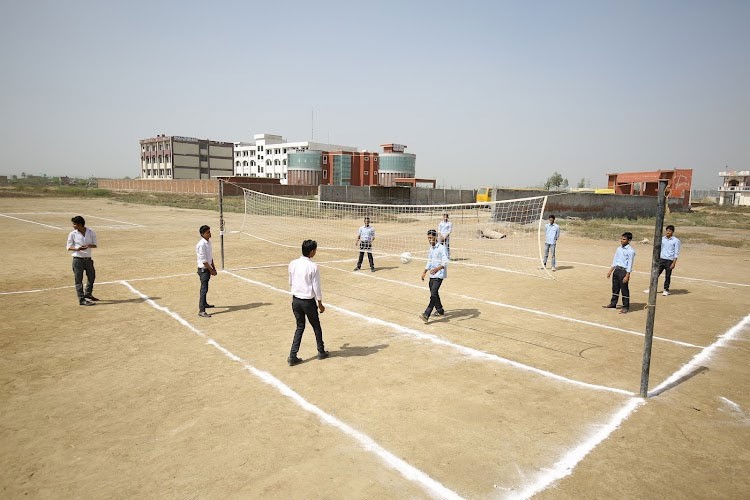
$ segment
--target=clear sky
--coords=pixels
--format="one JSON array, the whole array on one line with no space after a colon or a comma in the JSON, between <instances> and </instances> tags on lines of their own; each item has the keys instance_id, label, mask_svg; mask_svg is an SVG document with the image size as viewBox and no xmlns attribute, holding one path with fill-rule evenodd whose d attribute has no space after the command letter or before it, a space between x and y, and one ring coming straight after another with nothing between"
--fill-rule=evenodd
<instances>
[{"instance_id":1,"label":"clear sky","mask_svg":"<svg viewBox=\"0 0 750 500\"><path fill-rule=\"evenodd\" d=\"M177 1L1 0L0 174L35 174L110 177L139 176L139 140L161 133L231 141L249 141L257 133L275 133L293 141L313 139L378 151L381 143L400 142L417 156L417 177L436 178L444 187L536 186L558 170L574 187L583 177L594 187L606 186L606 173L677 168L694 169L694 189L716 189L721 169L750 170L750 0L666 1L344 1Z\"/></svg>"}]
</instances>

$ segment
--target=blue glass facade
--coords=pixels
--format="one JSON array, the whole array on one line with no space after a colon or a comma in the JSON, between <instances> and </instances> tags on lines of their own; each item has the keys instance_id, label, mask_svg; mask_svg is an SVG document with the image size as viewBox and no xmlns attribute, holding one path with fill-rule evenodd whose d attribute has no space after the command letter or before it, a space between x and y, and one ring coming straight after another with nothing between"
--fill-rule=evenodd
<instances>
[{"instance_id":1,"label":"blue glass facade","mask_svg":"<svg viewBox=\"0 0 750 500\"><path fill-rule=\"evenodd\" d=\"M407 153L381 153L379 157L379 170L381 174L398 174L399 177L415 177L415 169L416 155Z\"/></svg>"}]
</instances>

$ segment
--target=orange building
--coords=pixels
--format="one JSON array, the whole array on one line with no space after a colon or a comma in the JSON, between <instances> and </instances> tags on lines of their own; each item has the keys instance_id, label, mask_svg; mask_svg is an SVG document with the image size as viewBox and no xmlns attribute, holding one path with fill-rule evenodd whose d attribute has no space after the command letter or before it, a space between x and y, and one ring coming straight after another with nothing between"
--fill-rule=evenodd
<instances>
[{"instance_id":1,"label":"orange building","mask_svg":"<svg viewBox=\"0 0 750 500\"><path fill-rule=\"evenodd\" d=\"M692 182L692 169L675 169L673 170L661 170L645 172L612 173L608 174L608 188L613 189L615 194L657 196L659 179L667 179L667 195L674 205L675 200L681 200L681 205L689 207Z\"/></svg>"}]
</instances>

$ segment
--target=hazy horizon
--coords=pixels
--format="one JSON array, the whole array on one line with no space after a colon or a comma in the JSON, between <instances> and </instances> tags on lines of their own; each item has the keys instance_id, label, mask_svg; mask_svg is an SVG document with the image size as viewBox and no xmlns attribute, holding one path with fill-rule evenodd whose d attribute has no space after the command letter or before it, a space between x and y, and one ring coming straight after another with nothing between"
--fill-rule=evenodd
<instances>
[{"instance_id":1,"label":"hazy horizon","mask_svg":"<svg viewBox=\"0 0 750 500\"><path fill-rule=\"evenodd\" d=\"M583 178L593 187L606 186L606 173L693 168L693 189L717 189L720 170L750 170L750 155L745 138L750 127L750 1L523 2L381 2L359 5L348 2L286 2L278 6L257 2L133 1L126 4L77 0L65 3L32 0L3 3L0 37L6 50L0 56L4 70L0 85L2 159L0 174L122 178L140 176L139 140L161 134L249 142L255 133L281 134L287 141L325 141L379 152L379 143L400 143L417 156L417 177L436 178L440 186L470 188L488 185L538 187L556 170L574 187Z\"/></svg>"}]
</instances>

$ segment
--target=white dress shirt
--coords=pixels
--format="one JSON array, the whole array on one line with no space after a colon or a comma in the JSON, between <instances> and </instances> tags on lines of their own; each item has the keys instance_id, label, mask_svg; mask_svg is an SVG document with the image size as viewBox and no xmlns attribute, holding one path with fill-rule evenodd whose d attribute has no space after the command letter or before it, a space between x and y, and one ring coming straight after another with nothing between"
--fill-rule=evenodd
<instances>
[{"instance_id":1,"label":"white dress shirt","mask_svg":"<svg viewBox=\"0 0 750 500\"><path fill-rule=\"evenodd\" d=\"M438 225L438 232L445 241L449 238L452 231L452 221L448 220L448 221L443 220Z\"/></svg>"},{"instance_id":2,"label":"white dress shirt","mask_svg":"<svg viewBox=\"0 0 750 500\"><path fill-rule=\"evenodd\" d=\"M81 234L77 229L72 231L68 236L66 248L77 248L84 245L92 245L97 246L97 240L96 233L90 228L85 228L85 234ZM85 257L92 258L92 248L87 248L83 250L72 251L72 257Z\"/></svg>"},{"instance_id":3,"label":"white dress shirt","mask_svg":"<svg viewBox=\"0 0 750 500\"><path fill-rule=\"evenodd\" d=\"M310 299L314 298L319 301L322 301L322 291L318 266L307 257L302 256L290 262L288 267L289 281L292 295L300 299Z\"/></svg>"},{"instance_id":4,"label":"white dress shirt","mask_svg":"<svg viewBox=\"0 0 750 500\"><path fill-rule=\"evenodd\" d=\"M207 262L209 264L209 268L213 261L212 250L212 246L210 241L202 237L196 246L196 250L197 262L198 268L204 268L204 262Z\"/></svg>"}]
</instances>

